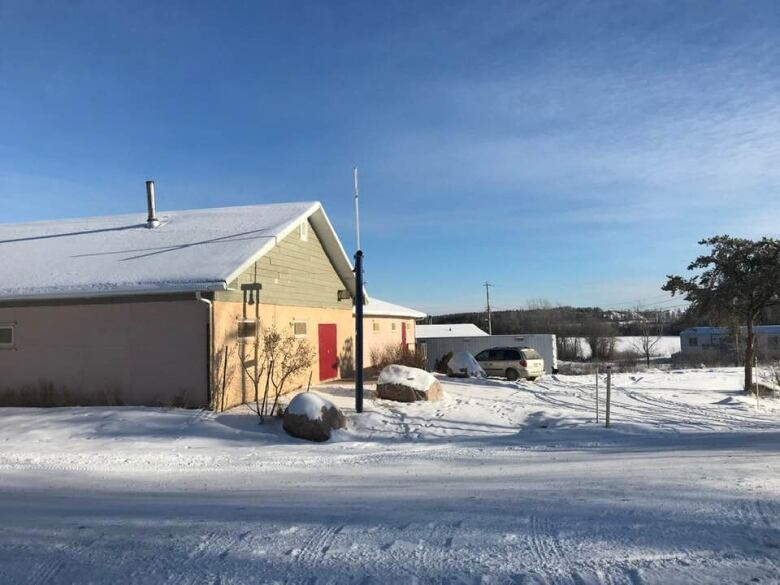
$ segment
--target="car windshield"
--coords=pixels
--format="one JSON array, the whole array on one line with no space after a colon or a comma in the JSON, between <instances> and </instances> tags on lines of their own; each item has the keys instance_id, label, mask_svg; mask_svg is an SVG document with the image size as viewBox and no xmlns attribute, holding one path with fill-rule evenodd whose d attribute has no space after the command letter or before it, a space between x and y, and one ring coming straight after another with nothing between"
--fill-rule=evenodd
<instances>
[{"instance_id":1,"label":"car windshield","mask_svg":"<svg viewBox=\"0 0 780 585\"><path fill-rule=\"evenodd\" d=\"M536 350L532 349L527 349L523 350L523 352L525 359L542 359L542 357Z\"/></svg>"}]
</instances>

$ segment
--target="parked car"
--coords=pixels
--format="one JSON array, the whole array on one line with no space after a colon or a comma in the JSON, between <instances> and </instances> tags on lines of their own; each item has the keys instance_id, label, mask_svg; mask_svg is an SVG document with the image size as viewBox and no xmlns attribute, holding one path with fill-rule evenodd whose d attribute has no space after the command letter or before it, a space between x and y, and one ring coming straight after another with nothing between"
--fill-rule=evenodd
<instances>
[{"instance_id":1,"label":"parked car","mask_svg":"<svg viewBox=\"0 0 780 585\"><path fill-rule=\"evenodd\" d=\"M525 347L498 347L484 350L474 357L488 376L500 376L505 377L509 380L515 380L519 378L534 380L544 373L544 361L541 355L534 349Z\"/></svg>"}]
</instances>

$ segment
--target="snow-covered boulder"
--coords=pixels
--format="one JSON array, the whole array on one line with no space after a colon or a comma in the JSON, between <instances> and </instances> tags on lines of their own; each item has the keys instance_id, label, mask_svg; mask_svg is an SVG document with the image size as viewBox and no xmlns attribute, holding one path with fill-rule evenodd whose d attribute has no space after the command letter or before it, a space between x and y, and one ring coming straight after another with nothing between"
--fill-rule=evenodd
<instances>
[{"instance_id":1,"label":"snow-covered boulder","mask_svg":"<svg viewBox=\"0 0 780 585\"><path fill-rule=\"evenodd\" d=\"M761 397L765 397L780 396L780 386L767 381L754 381L751 391L752 394L757 394Z\"/></svg>"},{"instance_id":2,"label":"snow-covered boulder","mask_svg":"<svg viewBox=\"0 0 780 585\"><path fill-rule=\"evenodd\" d=\"M284 411L283 420L283 428L289 434L296 437L317 442L327 441L330 437L332 429L346 428L346 419L343 414L335 405L318 394L311 392L306 392L295 396Z\"/></svg>"},{"instance_id":3,"label":"snow-covered boulder","mask_svg":"<svg viewBox=\"0 0 780 585\"><path fill-rule=\"evenodd\" d=\"M455 377L487 377L484 371L471 353L464 351L460 351L453 354L447 364L448 375Z\"/></svg>"},{"instance_id":4,"label":"snow-covered boulder","mask_svg":"<svg viewBox=\"0 0 780 585\"><path fill-rule=\"evenodd\" d=\"M398 365L389 365L382 370L377 382L377 397L402 402L427 401L440 400L443 396L443 391L439 382L433 375L421 369Z\"/></svg>"}]
</instances>

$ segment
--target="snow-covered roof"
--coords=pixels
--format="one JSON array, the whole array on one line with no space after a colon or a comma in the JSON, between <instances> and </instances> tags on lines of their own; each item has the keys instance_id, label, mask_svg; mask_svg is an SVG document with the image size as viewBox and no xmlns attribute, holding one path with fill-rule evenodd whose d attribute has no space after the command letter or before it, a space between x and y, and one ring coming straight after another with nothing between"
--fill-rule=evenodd
<instances>
[{"instance_id":1,"label":"snow-covered roof","mask_svg":"<svg viewBox=\"0 0 780 585\"><path fill-rule=\"evenodd\" d=\"M426 318L427 314L414 309L391 303L378 299L375 297L370 297L367 304L364 305L364 316L379 316L402 317L417 319Z\"/></svg>"},{"instance_id":2,"label":"snow-covered roof","mask_svg":"<svg viewBox=\"0 0 780 585\"><path fill-rule=\"evenodd\" d=\"M351 264L332 226L319 202L297 202L157 213L161 225L151 229L146 227L145 213L0 225L0 300L44 298L66 298L109 295L223 290L236 276L269 251L304 220L309 219L335 269L353 296L355 283Z\"/></svg>"},{"instance_id":3,"label":"snow-covered roof","mask_svg":"<svg viewBox=\"0 0 780 585\"><path fill-rule=\"evenodd\" d=\"M685 336L700 335L726 335L731 331L727 328L721 327L694 327L686 329L681 332L681 335ZM754 333L773 334L780 334L780 325L759 325L753 327ZM739 331L745 332L747 327L741 326Z\"/></svg>"},{"instance_id":4,"label":"snow-covered roof","mask_svg":"<svg viewBox=\"0 0 780 585\"><path fill-rule=\"evenodd\" d=\"M470 323L465 323L461 324L447 324L425 325L418 325L415 330L416 339L452 337L469 337L486 336L489 334L482 330L475 325Z\"/></svg>"}]
</instances>

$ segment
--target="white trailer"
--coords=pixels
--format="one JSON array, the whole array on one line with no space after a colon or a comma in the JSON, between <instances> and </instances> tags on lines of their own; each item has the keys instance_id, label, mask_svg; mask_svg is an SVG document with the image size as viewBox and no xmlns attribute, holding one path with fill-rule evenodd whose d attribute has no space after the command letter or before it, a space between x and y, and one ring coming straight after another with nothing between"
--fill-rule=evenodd
<instances>
[{"instance_id":1,"label":"white trailer","mask_svg":"<svg viewBox=\"0 0 780 585\"><path fill-rule=\"evenodd\" d=\"M426 354L426 366L429 371L433 370L436 362L449 352L466 351L474 355L485 349L496 347L530 347L540 353L544 360L546 373L551 373L557 369L557 355L556 336L552 334L514 334L510 335L497 335L450 337L427 337L423 339L417 338L417 347Z\"/></svg>"}]
</instances>

